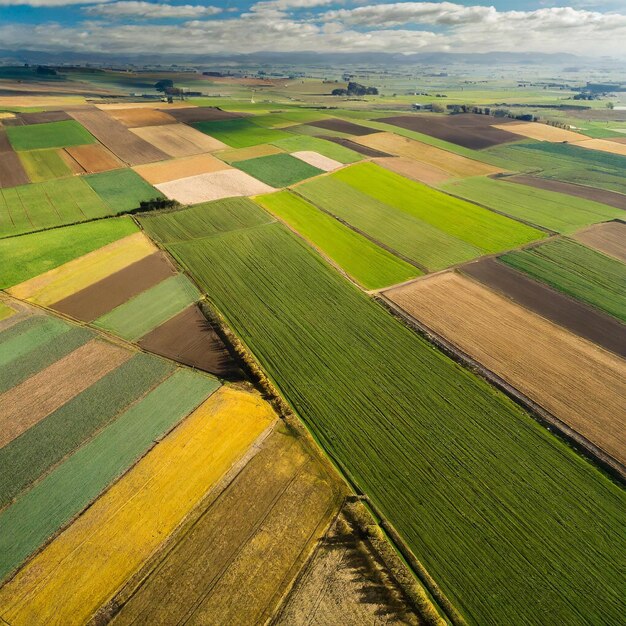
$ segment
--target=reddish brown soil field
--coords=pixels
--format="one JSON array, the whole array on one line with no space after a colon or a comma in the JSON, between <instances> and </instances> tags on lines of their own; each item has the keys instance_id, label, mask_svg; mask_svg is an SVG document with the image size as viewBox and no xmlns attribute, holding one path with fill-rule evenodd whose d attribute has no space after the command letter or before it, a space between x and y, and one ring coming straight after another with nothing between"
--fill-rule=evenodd
<instances>
[{"instance_id":1,"label":"reddish brown soil field","mask_svg":"<svg viewBox=\"0 0 626 626\"><path fill-rule=\"evenodd\" d=\"M128 127L137 127L159 125L175 123L177 121L170 114L158 110L150 109L131 108L129 109L119 109L107 111L109 115L121 122Z\"/></svg>"},{"instance_id":2,"label":"reddish brown soil field","mask_svg":"<svg viewBox=\"0 0 626 626\"><path fill-rule=\"evenodd\" d=\"M618 208L626 210L626 195L615 192L564 182L533 177L533 176L520 175L516 176L506 177L506 181L530 186L551 191L562 193L598 202ZM495 178L499 178L496 174Z\"/></svg>"},{"instance_id":3,"label":"reddish brown soil field","mask_svg":"<svg viewBox=\"0 0 626 626\"><path fill-rule=\"evenodd\" d=\"M374 162L383 167L410 179L430 185L437 185L446 181L451 178L450 174L439 168L407 158L399 157L374 159Z\"/></svg>"},{"instance_id":4,"label":"reddish brown soil field","mask_svg":"<svg viewBox=\"0 0 626 626\"><path fill-rule=\"evenodd\" d=\"M146 335L139 341L139 345L144 349L179 362L220 376L232 375L236 367L223 343L215 331L210 325L196 305L192 305L171 319L156 328Z\"/></svg>"},{"instance_id":5,"label":"reddish brown soil field","mask_svg":"<svg viewBox=\"0 0 626 626\"><path fill-rule=\"evenodd\" d=\"M5 130L4 132L0 127L0 154L7 152L14 152L7 135Z\"/></svg>"},{"instance_id":6,"label":"reddish brown soil field","mask_svg":"<svg viewBox=\"0 0 626 626\"><path fill-rule=\"evenodd\" d=\"M374 158L378 157L382 158L392 156L392 155L357 143L345 138L328 136L320 136L319 138L334 142L352 150L365 156Z\"/></svg>"},{"instance_id":7,"label":"reddish brown soil field","mask_svg":"<svg viewBox=\"0 0 626 626\"><path fill-rule=\"evenodd\" d=\"M218 108L208 107L198 107L192 108L169 110L166 112L173 117L179 122L190 123L204 121L210 121L244 117L246 114L224 111Z\"/></svg>"},{"instance_id":8,"label":"reddish brown soil field","mask_svg":"<svg viewBox=\"0 0 626 626\"><path fill-rule=\"evenodd\" d=\"M626 144L626 137L614 137L612 138L607 138L607 140L613 142L622 144Z\"/></svg>"},{"instance_id":9,"label":"reddish brown soil field","mask_svg":"<svg viewBox=\"0 0 626 626\"><path fill-rule=\"evenodd\" d=\"M494 259L490 258L466 265L461 268L462 273L499 292L514 302L561 326L582 337L621 356L626 357L626 327L616 319L552 289L543 283L539 283Z\"/></svg>"},{"instance_id":10,"label":"reddish brown soil field","mask_svg":"<svg viewBox=\"0 0 626 626\"><path fill-rule=\"evenodd\" d=\"M28 184L30 181L26 173L20 160L15 152L11 151L1 151L3 134L0 130L0 188L11 187L24 184Z\"/></svg>"},{"instance_id":11,"label":"reddish brown soil field","mask_svg":"<svg viewBox=\"0 0 626 626\"><path fill-rule=\"evenodd\" d=\"M27 125L52 122L70 120L71 118L69 114L64 111L44 111L46 112L26 113L17 113L15 118L4 120L2 125L9 126Z\"/></svg>"},{"instance_id":12,"label":"reddish brown soil field","mask_svg":"<svg viewBox=\"0 0 626 626\"><path fill-rule=\"evenodd\" d=\"M99 109L94 108L90 109L72 111L72 117L80 123L120 159L130 165L138 165L168 159L168 155L132 133L128 128Z\"/></svg>"},{"instance_id":13,"label":"reddish brown soil field","mask_svg":"<svg viewBox=\"0 0 626 626\"><path fill-rule=\"evenodd\" d=\"M493 128L492 124L506 123L505 119L488 116L469 114L439 116L431 115L400 116L377 119L377 121L386 123L409 130L421 133L471 149L481 149L501 144L520 140L520 136L497 128Z\"/></svg>"},{"instance_id":14,"label":"reddish brown soil field","mask_svg":"<svg viewBox=\"0 0 626 626\"><path fill-rule=\"evenodd\" d=\"M597 224L575 234L573 238L589 246L626 263L626 223L618 221L613 221L604 223Z\"/></svg>"},{"instance_id":15,"label":"reddish brown soil field","mask_svg":"<svg viewBox=\"0 0 626 626\"><path fill-rule=\"evenodd\" d=\"M309 125L329 130L357 136L362 136L378 132L376 129L373 129L340 119L331 118L329 119L321 120L313 122L309 122Z\"/></svg>"},{"instance_id":16,"label":"reddish brown soil field","mask_svg":"<svg viewBox=\"0 0 626 626\"><path fill-rule=\"evenodd\" d=\"M76 162L83 171L90 173L94 173L107 171L124 167L124 164L105 148L98 144L89 144L91 145L78 146L66 148L66 152L72 160Z\"/></svg>"},{"instance_id":17,"label":"reddish brown soil field","mask_svg":"<svg viewBox=\"0 0 626 626\"><path fill-rule=\"evenodd\" d=\"M51 308L82 321L89 322L112 310L126 301L176 273L174 269L163 253L156 252L51 305Z\"/></svg>"}]
</instances>

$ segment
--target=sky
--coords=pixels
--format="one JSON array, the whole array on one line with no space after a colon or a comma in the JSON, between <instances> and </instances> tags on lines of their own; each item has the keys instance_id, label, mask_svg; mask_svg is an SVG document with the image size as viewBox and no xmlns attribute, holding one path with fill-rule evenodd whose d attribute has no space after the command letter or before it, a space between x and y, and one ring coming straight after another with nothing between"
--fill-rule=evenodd
<instances>
[{"instance_id":1,"label":"sky","mask_svg":"<svg viewBox=\"0 0 626 626\"><path fill-rule=\"evenodd\" d=\"M161 0L0 0L0 49L89 52L124 54L152 53L203 54L256 52L260 51L389 52L397 53L522 51L571 53L585 56L626 58L626 0L570 0L566 3L549 0L499 0L488 5L469 0L435 2L350 0Z\"/></svg>"}]
</instances>

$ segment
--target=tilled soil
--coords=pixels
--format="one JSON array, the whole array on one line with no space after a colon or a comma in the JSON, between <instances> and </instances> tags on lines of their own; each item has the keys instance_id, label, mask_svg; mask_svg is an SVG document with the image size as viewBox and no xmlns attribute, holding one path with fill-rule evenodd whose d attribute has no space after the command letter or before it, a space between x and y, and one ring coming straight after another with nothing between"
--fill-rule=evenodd
<instances>
[{"instance_id":1,"label":"tilled soil","mask_svg":"<svg viewBox=\"0 0 626 626\"><path fill-rule=\"evenodd\" d=\"M97 144L70 147L65 150L76 163L87 173L97 173L121 168L125 165L121 162L110 152L105 147Z\"/></svg>"},{"instance_id":2,"label":"tilled soil","mask_svg":"<svg viewBox=\"0 0 626 626\"><path fill-rule=\"evenodd\" d=\"M185 157L223 149L227 147L223 142L184 124L177 123L157 126L149 126L131 129L131 132L171 157Z\"/></svg>"},{"instance_id":3,"label":"tilled soil","mask_svg":"<svg viewBox=\"0 0 626 626\"><path fill-rule=\"evenodd\" d=\"M389 157L393 155L387 153L355 142L347 138L328 136L320 136L319 138L334 142L363 155L369 157Z\"/></svg>"},{"instance_id":4,"label":"tilled soil","mask_svg":"<svg viewBox=\"0 0 626 626\"><path fill-rule=\"evenodd\" d=\"M208 107L198 107L194 108L188 108L169 110L162 109L180 122L189 123L204 121L211 121L228 119L246 117L247 115L243 113L232 112L224 111L218 108Z\"/></svg>"},{"instance_id":5,"label":"tilled soil","mask_svg":"<svg viewBox=\"0 0 626 626\"><path fill-rule=\"evenodd\" d=\"M229 165L210 154L202 154L175 159L161 163L157 163L144 165L132 168L148 182L153 185L169 182L183 178L229 169L231 169Z\"/></svg>"},{"instance_id":6,"label":"tilled soil","mask_svg":"<svg viewBox=\"0 0 626 626\"><path fill-rule=\"evenodd\" d=\"M129 108L131 109L114 109L109 111L109 115L121 122L129 128L136 127L159 125L176 123L176 119L169 114L162 111L151 109Z\"/></svg>"},{"instance_id":7,"label":"tilled soil","mask_svg":"<svg viewBox=\"0 0 626 626\"><path fill-rule=\"evenodd\" d=\"M328 130L335 131L351 135L362 136L378 132L374 129L370 128L347 121L335 118L331 118L307 123L310 124L308 125Z\"/></svg>"},{"instance_id":8,"label":"tilled soil","mask_svg":"<svg viewBox=\"0 0 626 626\"><path fill-rule=\"evenodd\" d=\"M626 223L618 221L613 221L594 225L576 234L572 237L586 245L626 263Z\"/></svg>"},{"instance_id":9,"label":"tilled soil","mask_svg":"<svg viewBox=\"0 0 626 626\"><path fill-rule=\"evenodd\" d=\"M67 112L63 111L44 111L46 112L24 113L17 113L15 118L4 120L2 125L9 126L27 125L52 122L70 120L71 118Z\"/></svg>"},{"instance_id":10,"label":"tilled soil","mask_svg":"<svg viewBox=\"0 0 626 626\"><path fill-rule=\"evenodd\" d=\"M430 165L407 158L399 157L373 159L377 164L387 169L412 180L430 185L435 185L445 182L451 178L450 174L435 166Z\"/></svg>"}]
</instances>

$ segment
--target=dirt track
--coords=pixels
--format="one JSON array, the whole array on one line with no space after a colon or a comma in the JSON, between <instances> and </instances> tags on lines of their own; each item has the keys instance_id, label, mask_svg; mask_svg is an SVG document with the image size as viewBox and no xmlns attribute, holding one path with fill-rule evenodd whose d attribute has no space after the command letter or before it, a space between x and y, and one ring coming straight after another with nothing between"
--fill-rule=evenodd
<instances>
[{"instance_id":1,"label":"dirt track","mask_svg":"<svg viewBox=\"0 0 626 626\"><path fill-rule=\"evenodd\" d=\"M626 223L615 221L597 224L575 234L573 238L589 246L626 263Z\"/></svg>"}]
</instances>

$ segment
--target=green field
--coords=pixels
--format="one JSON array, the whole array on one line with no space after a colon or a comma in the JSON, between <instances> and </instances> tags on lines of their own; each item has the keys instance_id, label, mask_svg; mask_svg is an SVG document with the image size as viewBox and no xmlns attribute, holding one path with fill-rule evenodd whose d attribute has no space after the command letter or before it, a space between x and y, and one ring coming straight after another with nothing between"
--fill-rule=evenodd
<instances>
[{"instance_id":1,"label":"green field","mask_svg":"<svg viewBox=\"0 0 626 626\"><path fill-rule=\"evenodd\" d=\"M81 224L0 240L0 288L8 288L61 265L69 261L138 231L137 227L130 217L121 217Z\"/></svg>"},{"instance_id":2,"label":"green field","mask_svg":"<svg viewBox=\"0 0 626 626\"><path fill-rule=\"evenodd\" d=\"M278 188L286 187L302 180L316 176L325 172L299 159L288 154L276 154L246 160L233 163L235 167L249 174L255 178L273 187Z\"/></svg>"},{"instance_id":3,"label":"green field","mask_svg":"<svg viewBox=\"0 0 626 626\"><path fill-rule=\"evenodd\" d=\"M10 317L15 313L15 310L1 301L0 302L0 321L1 321Z\"/></svg>"},{"instance_id":4,"label":"green field","mask_svg":"<svg viewBox=\"0 0 626 626\"><path fill-rule=\"evenodd\" d=\"M281 219L331 259L348 274L367 289L376 289L406 281L420 274L419 270L383 249L294 194L286 191L257 197L255 201Z\"/></svg>"},{"instance_id":5,"label":"green field","mask_svg":"<svg viewBox=\"0 0 626 626\"><path fill-rule=\"evenodd\" d=\"M321 209L340 219L375 241L415 263L425 271L434 271L473 259L483 254L481 249L452 236L405 212L382 202L337 179L333 176L325 176L318 179L299 185L294 191Z\"/></svg>"},{"instance_id":6,"label":"green field","mask_svg":"<svg viewBox=\"0 0 626 626\"><path fill-rule=\"evenodd\" d=\"M476 177L443 184L441 188L450 193L484 205L501 212L559 233L570 233L591 224L623 216L625 211L596 202L568 195L504 181L481 177Z\"/></svg>"},{"instance_id":7,"label":"green field","mask_svg":"<svg viewBox=\"0 0 626 626\"><path fill-rule=\"evenodd\" d=\"M363 155L338 144L317 137L302 135L292 135L287 138L272 142L272 144L288 152L309 151L313 151L340 162L344 164L348 164L363 160Z\"/></svg>"},{"instance_id":8,"label":"green field","mask_svg":"<svg viewBox=\"0 0 626 626\"><path fill-rule=\"evenodd\" d=\"M190 270L321 443L397 529L470 624L545 624L548 614L550 623L576 625L619 623L626 609L624 597L617 591L622 579L618 562L626 551L625 523L626 493L487 383L451 361L335 272L307 245L279 223L229 232L167 247Z\"/></svg>"},{"instance_id":9,"label":"green field","mask_svg":"<svg viewBox=\"0 0 626 626\"><path fill-rule=\"evenodd\" d=\"M112 212L81 176L25 185L10 188L0 189L0 238L84 221L110 215Z\"/></svg>"},{"instance_id":10,"label":"green field","mask_svg":"<svg viewBox=\"0 0 626 626\"><path fill-rule=\"evenodd\" d=\"M196 205L184 211L153 215L141 215L141 225L151 237L165 243L171 243L215 235L222 232L266 224L274 221L269 215L248 198L235 197Z\"/></svg>"},{"instance_id":11,"label":"green field","mask_svg":"<svg viewBox=\"0 0 626 626\"><path fill-rule=\"evenodd\" d=\"M272 142L290 136L285 131L278 130L262 127L245 118L238 118L219 121L208 121L193 123L192 126L201 131L223 142L229 146L236 148L248 147L260 144Z\"/></svg>"},{"instance_id":12,"label":"green field","mask_svg":"<svg viewBox=\"0 0 626 626\"><path fill-rule=\"evenodd\" d=\"M94 325L114 333L130 341L136 340L180 312L190 304L197 301L200 295L194 285L183 274L179 274L168 278L95 320Z\"/></svg>"},{"instance_id":13,"label":"green field","mask_svg":"<svg viewBox=\"0 0 626 626\"><path fill-rule=\"evenodd\" d=\"M140 207L140 202L165 197L131 169L120 169L107 172L84 176L84 179L89 185L110 208L111 214L117 214L133 210Z\"/></svg>"},{"instance_id":14,"label":"green field","mask_svg":"<svg viewBox=\"0 0 626 626\"><path fill-rule=\"evenodd\" d=\"M0 450L0 467L9 468L6 472L0 472L0 507L4 506L44 474L127 408L132 403L148 392L173 372L174 367L165 361L143 353L138 353L130 360L124 363L58 409Z\"/></svg>"},{"instance_id":15,"label":"green field","mask_svg":"<svg viewBox=\"0 0 626 626\"><path fill-rule=\"evenodd\" d=\"M527 250L510 253L499 258L503 262L571 296L609 313L626 323L626 265L618 260L591 249L583 245L567 239L559 239Z\"/></svg>"},{"instance_id":16,"label":"green field","mask_svg":"<svg viewBox=\"0 0 626 626\"><path fill-rule=\"evenodd\" d=\"M48 180L70 176L72 173L66 162L62 159L57 150L53 149L48 149L44 150L39 150L27 151L18 153L21 162L31 182L42 182Z\"/></svg>"},{"instance_id":17,"label":"green field","mask_svg":"<svg viewBox=\"0 0 626 626\"><path fill-rule=\"evenodd\" d=\"M407 179L395 173L371 163L365 163L338 171L331 176L371 196L472 245L488 253L492 253L522 245L545 236L543 232L475 205L442 193L427 186Z\"/></svg>"},{"instance_id":18,"label":"green field","mask_svg":"<svg viewBox=\"0 0 626 626\"><path fill-rule=\"evenodd\" d=\"M69 521L130 467L162 436L211 394L220 385L216 380L185 370L180 369L126 410L31 489L23 494L10 506L0 513L0 579L5 577Z\"/></svg>"},{"instance_id":19,"label":"green field","mask_svg":"<svg viewBox=\"0 0 626 626\"><path fill-rule=\"evenodd\" d=\"M55 122L7 127L6 131L13 148L18 151L34 150L48 148L60 148L95 143L95 139L84 127L74 120L67 120Z\"/></svg>"}]
</instances>

